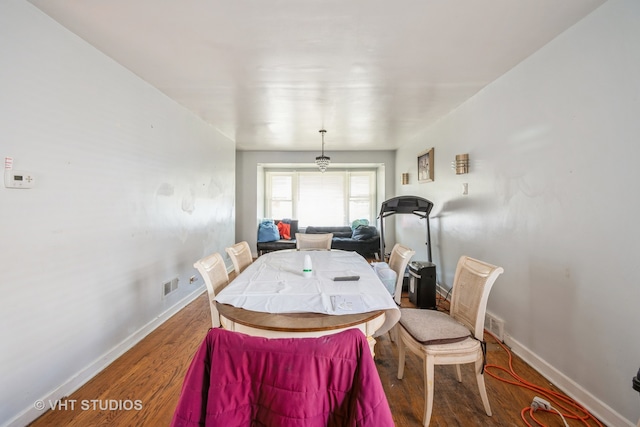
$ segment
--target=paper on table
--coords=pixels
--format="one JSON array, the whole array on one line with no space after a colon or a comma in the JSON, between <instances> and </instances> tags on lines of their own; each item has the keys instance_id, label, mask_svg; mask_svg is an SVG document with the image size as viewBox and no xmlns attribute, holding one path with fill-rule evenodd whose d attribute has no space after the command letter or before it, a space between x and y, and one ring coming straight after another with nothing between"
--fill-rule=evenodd
<instances>
[{"instance_id":1,"label":"paper on table","mask_svg":"<svg viewBox=\"0 0 640 427\"><path fill-rule=\"evenodd\" d=\"M336 313L361 313L366 312L365 306L361 296L359 295L333 295L330 297L333 308Z\"/></svg>"},{"instance_id":2,"label":"paper on table","mask_svg":"<svg viewBox=\"0 0 640 427\"><path fill-rule=\"evenodd\" d=\"M253 311L272 313L323 313L331 315L344 315L371 312L385 310L385 323L373 336L384 334L399 320L400 312L390 294L366 260L355 252L331 251L292 251L272 251L258 258L250 265L216 296L216 301ZM314 273L312 278L303 278L300 270L306 254L312 258ZM360 281L334 281L333 277L341 275L359 275Z\"/></svg>"}]
</instances>

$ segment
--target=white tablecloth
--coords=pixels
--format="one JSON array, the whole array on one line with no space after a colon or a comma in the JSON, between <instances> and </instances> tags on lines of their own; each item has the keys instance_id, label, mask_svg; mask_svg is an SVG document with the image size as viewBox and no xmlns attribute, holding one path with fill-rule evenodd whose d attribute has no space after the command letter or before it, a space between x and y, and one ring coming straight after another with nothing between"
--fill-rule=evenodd
<instances>
[{"instance_id":1,"label":"white tablecloth","mask_svg":"<svg viewBox=\"0 0 640 427\"><path fill-rule=\"evenodd\" d=\"M385 324L375 335L385 334L399 319L400 315L398 307L372 268L363 257L355 252L341 251L293 251L270 252L259 257L216 296L215 301L254 311L273 313L299 313L310 312L337 315L361 313L384 310L386 314ZM310 278L303 277L302 273L305 255L309 255L312 261L313 272ZM333 281L334 276L361 276L358 281Z\"/></svg>"}]
</instances>

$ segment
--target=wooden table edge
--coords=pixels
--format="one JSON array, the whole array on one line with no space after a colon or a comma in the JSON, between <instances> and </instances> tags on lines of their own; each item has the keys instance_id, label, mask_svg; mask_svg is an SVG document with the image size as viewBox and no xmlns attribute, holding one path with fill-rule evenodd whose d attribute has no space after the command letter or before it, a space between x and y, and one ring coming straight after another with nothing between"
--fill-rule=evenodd
<instances>
[{"instance_id":1,"label":"wooden table edge","mask_svg":"<svg viewBox=\"0 0 640 427\"><path fill-rule=\"evenodd\" d=\"M365 313L361 313L340 315L332 315L321 313L269 313L252 311L217 302L215 303L220 315L233 322L252 328L270 331L287 332L317 332L349 328L349 327L360 326L384 314L386 310L379 310ZM274 320L280 320L284 322L291 320L295 323L291 326L285 326L274 324ZM305 319L316 322L320 319L327 322L321 326L311 326ZM252 319L256 320L247 320L247 318Z\"/></svg>"}]
</instances>

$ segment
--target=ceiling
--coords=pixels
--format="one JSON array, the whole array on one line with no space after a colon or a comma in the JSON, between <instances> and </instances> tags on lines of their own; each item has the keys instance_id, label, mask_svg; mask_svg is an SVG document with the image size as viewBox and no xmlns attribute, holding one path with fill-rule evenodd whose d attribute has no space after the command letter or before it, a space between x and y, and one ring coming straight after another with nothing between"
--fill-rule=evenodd
<instances>
[{"instance_id":1,"label":"ceiling","mask_svg":"<svg viewBox=\"0 0 640 427\"><path fill-rule=\"evenodd\" d=\"M320 129L326 129L326 151L395 149L452 110L602 4L604 0L192 0L28 0L45 13L235 141L238 150L320 150L321 142Z\"/></svg>"}]
</instances>

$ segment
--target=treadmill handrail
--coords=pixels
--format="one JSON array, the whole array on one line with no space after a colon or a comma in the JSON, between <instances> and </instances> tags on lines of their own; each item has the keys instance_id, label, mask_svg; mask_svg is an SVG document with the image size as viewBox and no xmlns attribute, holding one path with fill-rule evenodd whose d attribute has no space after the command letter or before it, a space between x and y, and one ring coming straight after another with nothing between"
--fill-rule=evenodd
<instances>
[{"instance_id":1,"label":"treadmill handrail","mask_svg":"<svg viewBox=\"0 0 640 427\"><path fill-rule=\"evenodd\" d=\"M378 217L380 220L380 231L381 235L380 244L380 254L384 261L384 251L385 247L384 234L384 219L395 214L413 214L421 218L427 220L427 240L426 244L428 248L428 261L432 262L430 235L430 231L429 214L433 207L433 203L426 199L416 196L399 196L382 202L380 213Z\"/></svg>"}]
</instances>

